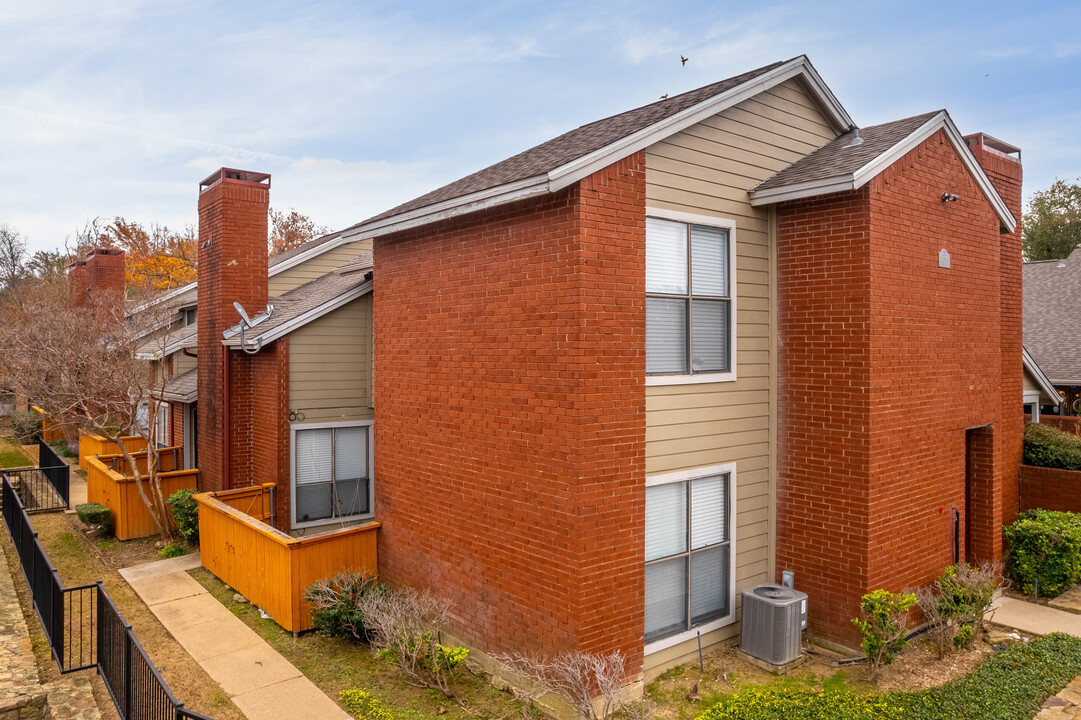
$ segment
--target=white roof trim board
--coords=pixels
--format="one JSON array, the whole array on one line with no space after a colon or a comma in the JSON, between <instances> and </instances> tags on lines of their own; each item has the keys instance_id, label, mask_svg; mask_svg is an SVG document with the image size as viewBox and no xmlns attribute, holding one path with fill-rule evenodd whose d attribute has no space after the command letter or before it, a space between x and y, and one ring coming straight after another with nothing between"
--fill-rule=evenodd
<instances>
[{"instance_id":1,"label":"white roof trim board","mask_svg":"<svg viewBox=\"0 0 1081 720\"><path fill-rule=\"evenodd\" d=\"M256 333L249 334L245 330L245 338L249 343L261 339L264 344L278 339L340 307L371 292L373 284L370 280L347 291L329 301L306 312L262 334ZM229 333L235 331L235 335L232 335L221 343L227 347L236 348L241 347L239 334L240 326L239 324L224 332Z\"/></svg>"},{"instance_id":2,"label":"white roof trim board","mask_svg":"<svg viewBox=\"0 0 1081 720\"><path fill-rule=\"evenodd\" d=\"M1042 391L1051 398L1056 407L1060 406L1062 402L1062 398L1052 384L1049 378L1046 376L1027 350L1024 346L1022 350L1023 364L1024 368L1028 371Z\"/></svg>"},{"instance_id":3,"label":"white roof trim board","mask_svg":"<svg viewBox=\"0 0 1081 720\"><path fill-rule=\"evenodd\" d=\"M751 190L750 195L752 206L762 206L792 200L814 197L830 193L858 189L894 163L937 131L944 130L956 152L999 218L1002 227L1008 232L1013 232L1016 227L1016 221L971 151L946 111L941 111L907 137L853 173L764 190Z\"/></svg>"},{"instance_id":4,"label":"white roof trim board","mask_svg":"<svg viewBox=\"0 0 1081 720\"><path fill-rule=\"evenodd\" d=\"M136 359L141 360L158 360L185 349L197 348L198 344L198 338L196 333L181 340L168 343L159 350L155 350L150 352L139 352L135 354Z\"/></svg>"},{"instance_id":5,"label":"white roof trim board","mask_svg":"<svg viewBox=\"0 0 1081 720\"><path fill-rule=\"evenodd\" d=\"M801 77L837 128L842 131L854 125L852 119L826 85L805 56L800 56L762 75L636 132L593 152L551 170L546 174L451 199L344 231L338 239L326 243L329 248L357 239L374 237L400 231L544 193L555 192L587 177L596 171L760 93L795 77Z\"/></svg>"}]
</instances>

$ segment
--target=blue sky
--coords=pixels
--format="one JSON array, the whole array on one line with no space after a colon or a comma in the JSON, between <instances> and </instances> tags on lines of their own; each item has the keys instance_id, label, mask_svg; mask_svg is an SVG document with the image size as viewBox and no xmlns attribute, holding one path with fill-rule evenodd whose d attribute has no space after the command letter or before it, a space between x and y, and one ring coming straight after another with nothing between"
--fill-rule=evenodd
<instances>
[{"instance_id":1,"label":"blue sky","mask_svg":"<svg viewBox=\"0 0 1081 720\"><path fill-rule=\"evenodd\" d=\"M333 229L340 229L576 126L778 60L805 53L858 124L869 125L946 107L963 133L983 131L1023 148L1026 197L1058 178L1081 178L1081 4L1047 2L1035 10L1021 3L727 2L606 3L572 2L407 3L391 2L205 2L0 0L0 221L21 231L34 249L56 248L89 218L121 215L144 223L195 224L197 183L221 165L272 173L272 206L297 209Z\"/></svg>"}]
</instances>

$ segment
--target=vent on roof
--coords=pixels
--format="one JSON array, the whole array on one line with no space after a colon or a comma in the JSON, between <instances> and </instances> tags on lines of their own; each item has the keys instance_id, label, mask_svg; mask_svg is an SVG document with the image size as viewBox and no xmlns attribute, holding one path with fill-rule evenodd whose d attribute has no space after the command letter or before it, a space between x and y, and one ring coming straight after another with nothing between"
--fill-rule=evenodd
<instances>
[{"instance_id":1,"label":"vent on roof","mask_svg":"<svg viewBox=\"0 0 1081 720\"><path fill-rule=\"evenodd\" d=\"M859 128L853 128L854 136L852 140L843 147L846 148L862 145L864 141L859 134Z\"/></svg>"}]
</instances>

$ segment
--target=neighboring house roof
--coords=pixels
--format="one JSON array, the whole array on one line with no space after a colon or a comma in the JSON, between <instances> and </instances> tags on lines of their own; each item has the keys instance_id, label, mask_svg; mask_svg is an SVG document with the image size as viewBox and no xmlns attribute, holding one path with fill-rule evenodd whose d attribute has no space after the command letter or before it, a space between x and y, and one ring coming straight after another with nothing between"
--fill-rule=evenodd
<instances>
[{"instance_id":1,"label":"neighboring house roof","mask_svg":"<svg viewBox=\"0 0 1081 720\"><path fill-rule=\"evenodd\" d=\"M142 344L136 351L136 358L142 360L150 360L161 359L181 350L196 348L197 344L197 322L168 332L164 336L152 339Z\"/></svg>"},{"instance_id":2,"label":"neighboring house roof","mask_svg":"<svg viewBox=\"0 0 1081 720\"><path fill-rule=\"evenodd\" d=\"M249 345L260 340L265 343L275 340L370 292L371 286L372 253L364 253L333 271L270 300L273 310L269 316L264 312L252 319L253 326L245 329L244 340ZM223 345L236 348L241 346L240 323L223 332Z\"/></svg>"},{"instance_id":3,"label":"neighboring house roof","mask_svg":"<svg viewBox=\"0 0 1081 720\"><path fill-rule=\"evenodd\" d=\"M998 216L1002 227L1009 232L1014 232L1016 221L971 151L946 111L940 110L888 123L849 131L755 186L750 193L752 207L858 189L936 132L943 130L961 159ZM855 143L857 135L862 142Z\"/></svg>"},{"instance_id":4,"label":"neighboring house roof","mask_svg":"<svg viewBox=\"0 0 1081 720\"><path fill-rule=\"evenodd\" d=\"M1077 248L1066 259L1023 263L1022 268L1023 292L1023 344L1052 383L1056 385L1081 385L1081 248Z\"/></svg>"},{"instance_id":5,"label":"neighboring house roof","mask_svg":"<svg viewBox=\"0 0 1081 720\"><path fill-rule=\"evenodd\" d=\"M169 379L160 393L160 399L168 402L191 403L197 401L198 368L195 368Z\"/></svg>"},{"instance_id":6,"label":"neighboring house roof","mask_svg":"<svg viewBox=\"0 0 1081 720\"><path fill-rule=\"evenodd\" d=\"M1023 366L1043 394L1057 407L1062 404L1062 398L1054 387L1053 384L1033 358L1027 349L1023 346Z\"/></svg>"},{"instance_id":7,"label":"neighboring house roof","mask_svg":"<svg viewBox=\"0 0 1081 720\"><path fill-rule=\"evenodd\" d=\"M790 60L771 64L717 83L585 125L348 228L333 243L385 234L545 193L556 192L615 162L783 82L800 77L837 130L842 131L852 127L852 120L818 75L805 55Z\"/></svg>"}]
</instances>

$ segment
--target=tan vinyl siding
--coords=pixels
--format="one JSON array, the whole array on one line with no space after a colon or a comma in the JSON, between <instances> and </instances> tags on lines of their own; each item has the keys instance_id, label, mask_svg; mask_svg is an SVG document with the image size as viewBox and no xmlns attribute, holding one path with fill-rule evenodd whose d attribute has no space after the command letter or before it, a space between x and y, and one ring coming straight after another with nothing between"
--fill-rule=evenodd
<instances>
[{"instance_id":1,"label":"tan vinyl siding","mask_svg":"<svg viewBox=\"0 0 1081 720\"><path fill-rule=\"evenodd\" d=\"M351 242L321 254L269 278L269 295L273 298L333 271L361 254L372 251L372 242L369 238Z\"/></svg>"},{"instance_id":2,"label":"tan vinyl siding","mask_svg":"<svg viewBox=\"0 0 1081 720\"><path fill-rule=\"evenodd\" d=\"M734 382L646 387L646 472L651 475L731 462L736 463L735 563L737 616L741 590L772 579L774 482L775 353L773 250L770 209L750 207L747 190L827 142L837 135L797 80L791 80L651 146L646 153L647 206L726 219L736 222L736 378ZM691 659L698 645L692 640L646 656L645 663L647 681L669 665ZM738 633L738 622L703 635L703 645L731 638Z\"/></svg>"},{"instance_id":3,"label":"tan vinyl siding","mask_svg":"<svg viewBox=\"0 0 1081 720\"><path fill-rule=\"evenodd\" d=\"M1032 376L1027 368L1025 368L1023 374L1023 391L1030 391L1041 390L1041 389Z\"/></svg>"},{"instance_id":4,"label":"tan vinyl siding","mask_svg":"<svg viewBox=\"0 0 1081 720\"><path fill-rule=\"evenodd\" d=\"M289 383L289 411L304 413L304 419L295 423L318 423L374 419L371 403L371 295L370 293L296 330L289 335L290 378Z\"/></svg>"},{"instance_id":5,"label":"tan vinyl siding","mask_svg":"<svg viewBox=\"0 0 1081 720\"><path fill-rule=\"evenodd\" d=\"M185 355L183 351L179 351L173 354L173 372L174 376L183 374L197 367L197 358Z\"/></svg>"}]
</instances>

